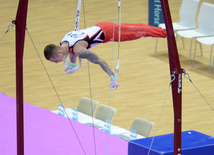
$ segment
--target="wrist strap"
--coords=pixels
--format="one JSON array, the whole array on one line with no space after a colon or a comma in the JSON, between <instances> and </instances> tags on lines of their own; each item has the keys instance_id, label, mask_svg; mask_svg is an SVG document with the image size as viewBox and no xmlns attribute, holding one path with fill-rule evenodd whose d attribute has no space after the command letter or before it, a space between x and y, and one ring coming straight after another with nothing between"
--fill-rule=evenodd
<instances>
[{"instance_id":1,"label":"wrist strap","mask_svg":"<svg viewBox=\"0 0 214 155\"><path fill-rule=\"evenodd\" d=\"M113 74L110 78L112 82L114 78L114 77Z\"/></svg>"},{"instance_id":2,"label":"wrist strap","mask_svg":"<svg viewBox=\"0 0 214 155\"><path fill-rule=\"evenodd\" d=\"M70 67L76 67L77 63L73 63L69 61L68 64Z\"/></svg>"},{"instance_id":3,"label":"wrist strap","mask_svg":"<svg viewBox=\"0 0 214 155\"><path fill-rule=\"evenodd\" d=\"M110 78L112 82L114 78L114 77L113 74ZM118 77L115 78L118 79Z\"/></svg>"}]
</instances>

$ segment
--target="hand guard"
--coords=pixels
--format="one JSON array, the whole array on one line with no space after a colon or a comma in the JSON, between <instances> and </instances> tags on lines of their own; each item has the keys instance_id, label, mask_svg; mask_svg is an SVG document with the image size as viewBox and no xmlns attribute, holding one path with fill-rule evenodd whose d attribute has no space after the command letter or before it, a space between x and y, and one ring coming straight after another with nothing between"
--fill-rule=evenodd
<instances>
[{"instance_id":1,"label":"hand guard","mask_svg":"<svg viewBox=\"0 0 214 155\"><path fill-rule=\"evenodd\" d=\"M67 65L66 70L63 70L67 73L66 74L74 73L76 70L76 68L75 68L77 64L77 63L74 64L70 62L68 62L68 67Z\"/></svg>"},{"instance_id":2,"label":"hand guard","mask_svg":"<svg viewBox=\"0 0 214 155\"><path fill-rule=\"evenodd\" d=\"M119 84L117 80L117 77L115 76L111 76L111 81L109 87L110 89L111 87L114 91L119 85Z\"/></svg>"},{"instance_id":3,"label":"hand guard","mask_svg":"<svg viewBox=\"0 0 214 155\"><path fill-rule=\"evenodd\" d=\"M66 61L66 57L69 55L67 54L66 54L63 59L63 64L66 70L64 70L66 73L67 74L73 73L78 70L80 69L78 68L80 68L82 64L82 61L79 57L79 65L76 67L77 64L76 63L74 64L70 62L68 62L69 67L68 65L67 67Z\"/></svg>"}]
</instances>

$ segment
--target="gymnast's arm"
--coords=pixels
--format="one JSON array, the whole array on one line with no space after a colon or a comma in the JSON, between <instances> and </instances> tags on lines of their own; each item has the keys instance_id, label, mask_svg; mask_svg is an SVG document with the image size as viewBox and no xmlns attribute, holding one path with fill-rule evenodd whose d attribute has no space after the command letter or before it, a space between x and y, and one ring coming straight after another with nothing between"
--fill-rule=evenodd
<instances>
[{"instance_id":1,"label":"gymnast's arm","mask_svg":"<svg viewBox=\"0 0 214 155\"><path fill-rule=\"evenodd\" d=\"M99 64L102 69L110 76L114 75L113 74L113 73L108 64L95 53L91 51L86 48L88 45L89 44L85 41L80 41L76 43L73 48L75 55L81 58L86 59L91 62L95 64Z\"/></svg>"},{"instance_id":2,"label":"gymnast's arm","mask_svg":"<svg viewBox=\"0 0 214 155\"><path fill-rule=\"evenodd\" d=\"M71 63L75 64L76 62L77 56L75 54L71 53L69 53L70 61Z\"/></svg>"}]
</instances>

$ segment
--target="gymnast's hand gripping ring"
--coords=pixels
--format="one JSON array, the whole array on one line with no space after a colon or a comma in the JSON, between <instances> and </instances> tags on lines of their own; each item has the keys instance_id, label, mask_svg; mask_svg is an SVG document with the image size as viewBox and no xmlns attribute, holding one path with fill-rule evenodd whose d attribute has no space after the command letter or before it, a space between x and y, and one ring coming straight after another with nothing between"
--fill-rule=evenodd
<instances>
[{"instance_id":1,"label":"gymnast's hand gripping ring","mask_svg":"<svg viewBox=\"0 0 214 155\"><path fill-rule=\"evenodd\" d=\"M68 55L67 53L63 58L63 64L66 70L65 69L66 74L74 73L75 71L79 70L82 64L82 61L80 57L79 59L79 65L76 67L67 66L66 63L66 59Z\"/></svg>"}]
</instances>

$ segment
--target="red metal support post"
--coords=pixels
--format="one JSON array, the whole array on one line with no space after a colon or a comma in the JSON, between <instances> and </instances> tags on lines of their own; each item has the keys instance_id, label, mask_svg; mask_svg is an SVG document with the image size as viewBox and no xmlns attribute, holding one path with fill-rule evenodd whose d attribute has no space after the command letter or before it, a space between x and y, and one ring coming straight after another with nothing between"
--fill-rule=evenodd
<instances>
[{"instance_id":1,"label":"red metal support post","mask_svg":"<svg viewBox=\"0 0 214 155\"><path fill-rule=\"evenodd\" d=\"M182 76L183 70L180 66L180 62L176 44L173 27L172 23L171 16L169 8L168 0L161 0L161 2L162 10L166 27L167 33L168 51L170 70L170 75L175 74L175 79L172 83L172 95L173 99L174 115L174 155L181 155L181 142L182 122Z\"/></svg>"},{"instance_id":2,"label":"red metal support post","mask_svg":"<svg viewBox=\"0 0 214 155\"><path fill-rule=\"evenodd\" d=\"M24 46L25 38L26 22L27 16L28 0L20 0L15 21L16 29L16 102L17 108L16 106L17 112L17 155L24 155L24 116L23 97L23 60Z\"/></svg>"}]
</instances>

